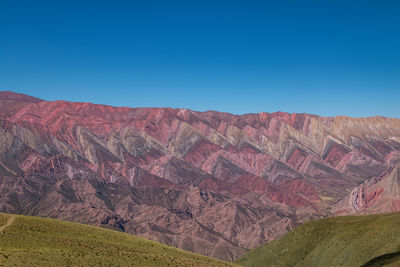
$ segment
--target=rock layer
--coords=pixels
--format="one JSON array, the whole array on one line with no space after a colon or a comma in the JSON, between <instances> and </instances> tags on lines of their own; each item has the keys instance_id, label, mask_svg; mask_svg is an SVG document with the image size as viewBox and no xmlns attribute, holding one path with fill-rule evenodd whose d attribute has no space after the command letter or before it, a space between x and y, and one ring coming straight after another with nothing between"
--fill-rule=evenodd
<instances>
[{"instance_id":1,"label":"rock layer","mask_svg":"<svg viewBox=\"0 0 400 267\"><path fill-rule=\"evenodd\" d=\"M326 118L308 114L268 113L237 115L212 111L198 112L185 109L155 108L121 108L85 103L58 101L50 102L10 92L0 92L0 211L57 218L101 226L131 233L202 254L228 260L234 260L250 249L276 238L304 221L336 214L365 213L400 210L398 191L398 164L400 160L400 119L378 117L357 119L345 117Z\"/></svg>"}]
</instances>

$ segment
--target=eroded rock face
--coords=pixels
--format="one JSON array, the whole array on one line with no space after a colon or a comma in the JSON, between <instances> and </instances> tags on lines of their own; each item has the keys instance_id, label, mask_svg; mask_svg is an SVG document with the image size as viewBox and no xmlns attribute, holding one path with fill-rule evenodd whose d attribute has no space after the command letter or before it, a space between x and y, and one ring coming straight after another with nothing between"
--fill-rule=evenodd
<instances>
[{"instance_id":1,"label":"eroded rock face","mask_svg":"<svg viewBox=\"0 0 400 267\"><path fill-rule=\"evenodd\" d=\"M356 119L344 117L326 118L306 114L268 113L237 115L215 112L197 112L185 109L153 108L121 108L85 103L73 103L61 101L50 102L10 92L0 92L0 211L57 218L96 225L128 232L184 249L227 260L234 260L250 249L276 238L304 221L336 214L365 213L400 210L398 184L399 177L397 165L400 161L400 120L380 117Z\"/></svg>"},{"instance_id":2,"label":"eroded rock face","mask_svg":"<svg viewBox=\"0 0 400 267\"><path fill-rule=\"evenodd\" d=\"M333 210L335 214L368 214L392 212L396 212L400 210L400 164L397 164L397 166L393 166L383 171L380 175L368 180L356 187L352 189L346 197L336 204Z\"/></svg>"}]
</instances>

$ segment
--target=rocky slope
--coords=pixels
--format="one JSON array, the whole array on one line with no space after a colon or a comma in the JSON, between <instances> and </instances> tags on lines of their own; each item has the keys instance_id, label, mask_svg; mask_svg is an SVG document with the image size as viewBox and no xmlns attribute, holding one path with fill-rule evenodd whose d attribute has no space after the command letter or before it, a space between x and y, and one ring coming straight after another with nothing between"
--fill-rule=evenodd
<instances>
[{"instance_id":1,"label":"rocky slope","mask_svg":"<svg viewBox=\"0 0 400 267\"><path fill-rule=\"evenodd\" d=\"M58 101L50 102L10 92L0 92L0 211L50 217L114 228L194 252L227 260L234 260L250 249L276 238L302 222L335 214L354 213L360 212L349 199L356 189L393 172L395 166L400 160L400 120L381 117L355 119L346 117L326 118L308 114L268 113L237 115L212 111L198 112L185 109L153 108L121 108L85 103ZM381 203L364 210L369 212L376 208L399 211L397 190L382 182Z\"/></svg>"},{"instance_id":2,"label":"rocky slope","mask_svg":"<svg viewBox=\"0 0 400 267\"><path fill-rule=\"evenodd\" d=\"M370 214L400 211L400 164L389 168L380 175L368 180L351 190L347 196L336 205L333 211L336 214Z\"/></svg>"}]
</instances>

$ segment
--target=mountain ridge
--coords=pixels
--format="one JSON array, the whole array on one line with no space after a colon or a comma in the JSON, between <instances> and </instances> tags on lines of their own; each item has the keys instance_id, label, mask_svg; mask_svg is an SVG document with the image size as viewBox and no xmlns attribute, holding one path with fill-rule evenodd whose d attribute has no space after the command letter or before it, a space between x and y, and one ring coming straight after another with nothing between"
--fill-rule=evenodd
<instances>
[{"instance_id":1,"label":"mountain ridge","mask_svg":"<svg viewBox=\"0 0 400 267\"><path fill-rule=\"evenodd\" d=\"M331 115L327 116L316 114L304 112L288 112L280 110L275 111L271 112L262 111L258 112L251 112L238 114L226 111L220 111L212 109L202 111L188 108L172 107L164 106L166 107L148 106L150 107L142 106L144 107L122 106L115 106L108 104L101 104L90 101L82 101L56 100L45 100L35 97L29 95L24 93L20 93L13 91L9 90L0 91L0 98L3 98L5 96L9 96L18 95L22 97L26 97L38 100L38 101L55 102L67 103L86 104L116 108L129 109L163 109L180 110L184 111L186 110L195 112L200 113L217 113L230 115L237 116L256 115L265 113L266 114L278 115L279 114L286 114L290 115L292 114L303 115L307 115L326 118L339 118L360 119L379 118L396 119L400 119L400 118L396 117L386 116L382 115L364 116L359 116L337 115Z\"/></svg>"}]
</instances>

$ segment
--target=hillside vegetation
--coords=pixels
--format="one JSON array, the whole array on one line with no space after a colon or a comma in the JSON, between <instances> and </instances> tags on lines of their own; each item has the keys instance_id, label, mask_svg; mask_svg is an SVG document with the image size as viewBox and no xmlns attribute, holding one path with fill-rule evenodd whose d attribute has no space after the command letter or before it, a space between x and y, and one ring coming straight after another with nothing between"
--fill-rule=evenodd
<instances>
[{"instance_id":1,"label":"hillside vegetation","mask_svg":"<svg viewBox=\"0 0 400 267\"><path fill-rule=\"evenodd\" d=\"M335 217L306 223L289 232L282 237L272 242L251 251L241 258L237 263L246 266L364 266L380 266L387 265L400 266L400 213L387 214L360 216Z\"/></svg>"},{"instance_id":2,"label":"hillside vegetation","mask_svg":"<svg viewBox=\"0 0 400 267\"><path fill-rule=\"evenodd\" d=\"M62 221L58 220L27 216L0 214L0 266L232 266L231 264L211 258L187 252L155 242L144 239L128 234L96 227Z\"/></svg>"}]
</instances>

